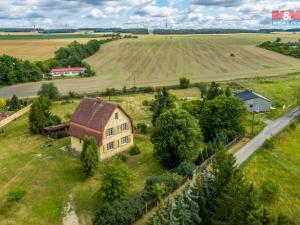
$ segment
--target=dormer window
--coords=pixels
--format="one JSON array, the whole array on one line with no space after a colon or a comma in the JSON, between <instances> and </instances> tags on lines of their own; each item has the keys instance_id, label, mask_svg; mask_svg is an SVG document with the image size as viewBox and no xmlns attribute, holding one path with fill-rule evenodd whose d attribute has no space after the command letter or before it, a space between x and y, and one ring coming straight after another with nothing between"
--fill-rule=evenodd
<instances>
[{"instance_id":1,"label":"dormer window","mask_svg":"<svg viewBox=\"0 0 300 225\"><path fill-rule=\"evenodd\" d=\"M119 119L119 117L118 113L115 113L115 119Z\"/></svg>"}]
</instances>

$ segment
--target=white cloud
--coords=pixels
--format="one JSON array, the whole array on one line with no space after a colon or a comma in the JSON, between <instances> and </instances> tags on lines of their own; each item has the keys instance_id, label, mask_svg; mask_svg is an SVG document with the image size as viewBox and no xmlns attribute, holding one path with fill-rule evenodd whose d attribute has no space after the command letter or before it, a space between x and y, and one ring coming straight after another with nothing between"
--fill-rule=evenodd
<instances>
[{"instance_id":1,"label":"white cloud","mask_svg":"<svg viewBox=\"0 0 300 225\"><path fill-rule=\"evenodd\" d=\"M137 14L142 15L153 17L166 17L175 15L178 11L176 8L166 7L167 6L161 7L160 7L153 5L147 5L138 11Z\"/></svg>"},{"instance_id":2,"label":"white cloud","mask_svg":"<svg viewBox=\"0 0 300 225\"><path fill-rule=\"evenodd\" d=\"M90 12L90 16L94 18L105 18L106 16L102 11L96 8L93 8Z\"/></svg>"}]
</instances>

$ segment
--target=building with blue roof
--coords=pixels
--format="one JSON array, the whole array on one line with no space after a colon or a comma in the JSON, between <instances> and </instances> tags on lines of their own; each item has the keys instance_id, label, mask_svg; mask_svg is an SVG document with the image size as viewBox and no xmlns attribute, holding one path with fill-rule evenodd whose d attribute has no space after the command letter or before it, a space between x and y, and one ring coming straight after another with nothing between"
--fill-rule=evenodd
<instances>
[{"instance_id":1,"label":"building with blue roof","mask_svg":"<svg viewBox=\"0 0 300 225\"><path fill-rule=\"evenodd\" d=\"M271 109L271 104L272 104L271 100L259 94L249 90L246 91L235 93L235 96L243 100L249 112L269 112Z\"/></svg>"}]
</instances>

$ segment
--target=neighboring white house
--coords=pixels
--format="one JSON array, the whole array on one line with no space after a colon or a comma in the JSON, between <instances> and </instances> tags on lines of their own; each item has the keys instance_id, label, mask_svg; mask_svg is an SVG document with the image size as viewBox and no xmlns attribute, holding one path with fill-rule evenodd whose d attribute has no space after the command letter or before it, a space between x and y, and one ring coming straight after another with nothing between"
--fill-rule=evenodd
<instances>
[{"instance_id":1,"label":"neighboring white house","mask_svg":"<svg viewBox=\"0 0 300 225\"><path fill-rule=\"evenodd\" d=\"M247 90L247 91L236 93L235 92L235 96L243 100L249 112L269 112L271 109L271 100L259 94L252 91Z\"/></svg>"},{"instance_id":2,"label":"neighboring white house","mask_svg":"<svg viewBox=\"0 0 300 225\"><path fill-rule=\"evenodd\" d=\"M50 75L54 77L67 76L75 76L84 74L86 70L86 68L80 67L70 67L66 68L57 68L53 69L50 71Z\"/></svg>"}]
</instances>

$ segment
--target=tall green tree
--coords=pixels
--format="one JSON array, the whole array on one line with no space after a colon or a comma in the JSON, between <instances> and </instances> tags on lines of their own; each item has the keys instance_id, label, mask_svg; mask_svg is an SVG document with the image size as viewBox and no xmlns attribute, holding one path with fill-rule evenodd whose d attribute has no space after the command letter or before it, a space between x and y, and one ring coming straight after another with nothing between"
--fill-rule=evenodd
<instances>
[{"instance_id":1,"label":"tall green tree","mask_svg":"<svg viewBox=\"0 0 300 225\"><path fill-rule=\"evenodd\" d=\"M179 79L180 84L180 88L183 89L189 88L190 84L190 80L188 78L184 77L183 77Z\"/></svg>"},{"instance_id":2,"label":"tall green tree","mask_svg":"<svg viewBox=\"0 0 300 225\"><path fill-rule=\"evenodd\" d=\"M227 86L225 91L225 95L228 97L232 96L232 94L231 90L229 86Z\"/></svg>"},{"instance_id":3,"label":"tall green tree","mask_svg":"<svg viewBox=\"0 0 300 225\"><path fill-rule=\"evenodd\" d=\"M155 126L155 123L160 114L164 112L165 110L174 108L175 106L175 102L174 104L175 97L171 95L165 87L163 89L158 91L159 92L155 95L155 99L152 102L150 106L150 110L151 110L153 114L152 117L152 122Z\"/></svg>"},{"instance_id":4,"label":"tall green tree","mask_svg":"<svg viewBox=\"0 0 300 225\"><path fill-rule=\"evenodd\" d=\"M9 103L9 109L13 111L15 111L19 109L20 109L20 103L18 97L14 94L11 99Z\"/></svg>"},{"instance_id":5,"label":"tall green tree","mask_svg":"<svg viewBox=\"0 0 300 225\"><path fill-rule=\"evenodd\" d=\"M106 165L102 173L101 182L101 186L99 192L100 196L105 199L109 201L114 201L112 200L118 199L123 196L126 196L129 190L133 183L133 178L131 173L128 167L120 160L115 160L114 162Z\"/></svg>"},{"instance_id":6,"label":"tall green tree","mask_svg":"<svg viewBox=\"0 0 300 225\"><path fill-rule=\"evenodd\" d=\"M55 87L53 83L49 83L45 84L42 84L41 88L39 89L38 94L41 97L47 97L52 100L58 99L60 96L59 92L56 86Z\"/></svg>"},{"instance_id":7,"label":"tall green tree","mask_svg":"<svg viewBox=\"0 0 300 225\"><path fill-rule=\"evenodd\" d=\"M199 86L199 87L201 94L201 98L205 98L207 94L208 88L206 83L201 82Z\"/></svg>"},{"instance_id":8,"label":"tall green tree","mask_svg":"<svg viewBox=\"0 0 300 225\"><path fill-rule=\"evenodd\" d=\"M99 163L98 152L98 147L96 142L94 138L89 136L85 136L83 146L80 158L82 164L82 168L84 172L87 176L90 176L94 174L97 168Z\"/></svg>"},{"instance_id":9,"label":"tall green tree","mask_svg":"<svg viewBox=\"0 0 300 225\"><path fill-rule=\"evenodd\" d=\"M154 154L161 162L166 168L173 168L177 166L182 162L186 160L192 160L197 152L197 145L199 141L200 135L200 131L198 125L198 121L190 114L186 111L181 109L172 109L166 111L159 116L156 122L151 138L152 142L154 145Z\"/></svg>"},{"instance_id":10,"label":"tall green tree","mask_svg":"<svg viewBox=\"0 0 300 225\"><path fill-rule=\"evenodd\" d=\"M219 96L223 94L222 87L221 89L220 85L213 81L209 87L207 92L206 99L208 100L212 100Z\"/></svg>"},{"instance_id":11,"label":"tall green tree","mask_svg":"<svg viewBox=\"0 0 300 225\"><path fill-rule=\"evenodd\" d=\"M206 142L212 141L218 137L221 136L229 141L242 134L244 131L242 120L246 112L245 104L239 99L235 97L218 96L215 99L206 101L203 108L201 112L200 118L199 120L202 133Z\"/></svg>"},{"instance_id":12,"label":"tall green tree","mask_svg":"<svg viewBox=\"0 0 300 225\"><path fill-rule=\"evenodd\" d=\"M46 120L42 107L39 101L37 100L35 100L32 105L29 114L29 128L31 133L34 134L42 134L43 132L44 125Z\"/></svg>"}]
</instances>

